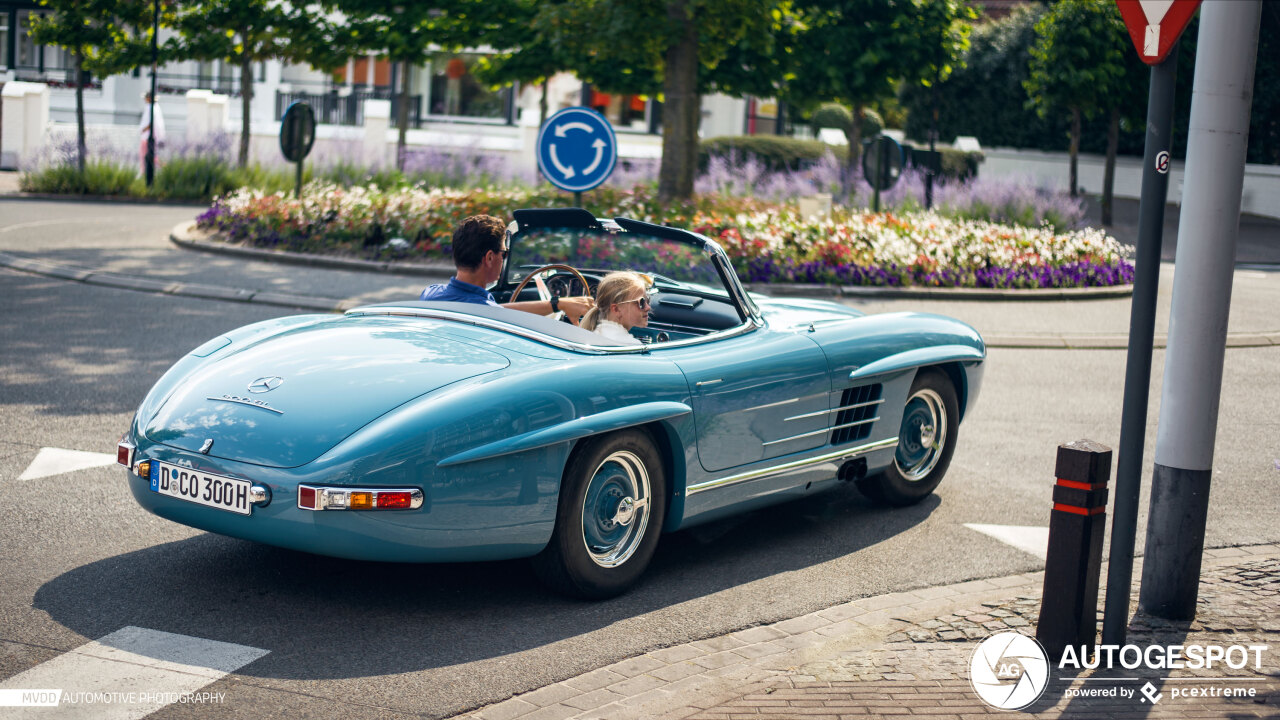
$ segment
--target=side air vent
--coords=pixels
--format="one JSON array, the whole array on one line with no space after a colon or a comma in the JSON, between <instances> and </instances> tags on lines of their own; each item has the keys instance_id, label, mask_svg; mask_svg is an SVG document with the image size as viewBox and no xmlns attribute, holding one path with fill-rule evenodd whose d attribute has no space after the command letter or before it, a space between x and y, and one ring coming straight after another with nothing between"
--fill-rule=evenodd
<instances>
[{"instance_id":1,"label":"side air vent","mask_svg":"<svg viewBox=\"0 0 1280 720\"><path fill-rule=\"evenodd\" d=\"M868 438L875 421L879 419L879 407L883 402L881 383L845 389L832 428L831 445L839 445Z\"/></svg>"}]
</instances>

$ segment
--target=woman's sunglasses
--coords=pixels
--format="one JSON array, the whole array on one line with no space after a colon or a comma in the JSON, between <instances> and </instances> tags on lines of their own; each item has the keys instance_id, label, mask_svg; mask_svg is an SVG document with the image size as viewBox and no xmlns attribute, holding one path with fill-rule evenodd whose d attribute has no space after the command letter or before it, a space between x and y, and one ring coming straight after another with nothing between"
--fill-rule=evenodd
<instances>
[{"instance_id":1,"label":"woman's sunglasses","mask_svg":"<svg viewBox=\"0 0 1280 720\"><path fill-rule=\"evenodd\" d=\"M634 302L638 303L638 307L643 311L649 310L651 304L649 296L641 296L641 297L621 303L619 304L627 304Z\"/></svg>"}]
</instances>

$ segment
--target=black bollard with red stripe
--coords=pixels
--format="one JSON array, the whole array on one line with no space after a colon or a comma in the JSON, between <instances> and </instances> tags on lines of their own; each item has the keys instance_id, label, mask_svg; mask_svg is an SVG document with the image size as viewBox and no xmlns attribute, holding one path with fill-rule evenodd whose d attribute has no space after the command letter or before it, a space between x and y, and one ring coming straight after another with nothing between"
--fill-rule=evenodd
<instances>
[{"instance_id":1,"label":"black bollard with red stripe","mask_svg":"<svg viewBox=\"0 0 1280 720\"><path fill-rule=\"evenodd\" d=\"M1096 646L1096 630L1100 567L1103 547L1112 453L1110 448L1089 440L1080 440L1059 446L1056 464L1057 481L1054 490L1042 601L1036 635L1054 663L1067 645L1092 649Z\"/></svg>"}]
</instances>

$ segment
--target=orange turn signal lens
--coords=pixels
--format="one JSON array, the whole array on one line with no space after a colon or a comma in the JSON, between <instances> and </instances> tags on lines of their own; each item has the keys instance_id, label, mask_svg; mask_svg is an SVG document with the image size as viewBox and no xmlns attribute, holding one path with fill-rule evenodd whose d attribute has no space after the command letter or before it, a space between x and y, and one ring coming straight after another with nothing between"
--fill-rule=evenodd
<instances>
[{"instance_id":1,"label":"orange turn signal lens","mask_svg":"<svg viewBox=\"0 0 1280 720\"><path fill-rule=\"evenodd\" d=\"M149 478L150 474L150 461L140 461L135 468L135 474L140 477L145 478Z\"/></svg>"},{"instance_id":2,"label":"orange turn signal lens","mask_svg":"<svg viewBox=\"0 0 1280 720\"><path fill-rule=\"evenodd\" d=\"M353 491L348 494L348 507L351 509L370 509L374 507L373 499L375 495L371 492L359 491Z\"/></svg>"}]
</instances>

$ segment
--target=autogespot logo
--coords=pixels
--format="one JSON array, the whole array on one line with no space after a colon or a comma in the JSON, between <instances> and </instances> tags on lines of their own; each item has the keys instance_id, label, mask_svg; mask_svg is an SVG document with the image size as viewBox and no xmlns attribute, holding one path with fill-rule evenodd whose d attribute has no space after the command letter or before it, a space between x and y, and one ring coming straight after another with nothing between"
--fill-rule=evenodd
<instances>
[{"instance_id":1,"label":"autogespot logo","mask_svg":"<svg viewBox=\"0 0 1280 720\"><path fill-rule=\"evenodd\" d=\"M1046 652L1035 638L1011 632L995 634L980 643L973 655L970 666L971 683L979 698L989 705L1002 710L1021 710L1038 700L1045 691L1049 677L1049 664Z\"/></svg>"}]
</instances>

